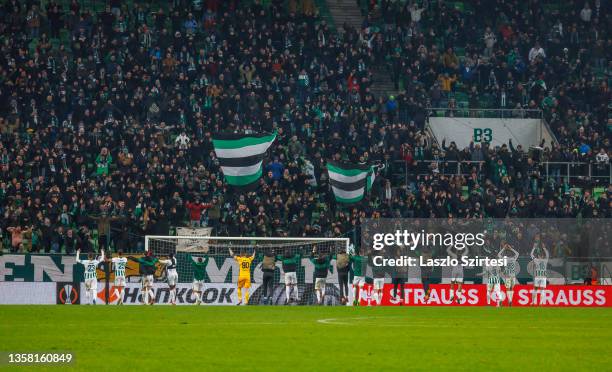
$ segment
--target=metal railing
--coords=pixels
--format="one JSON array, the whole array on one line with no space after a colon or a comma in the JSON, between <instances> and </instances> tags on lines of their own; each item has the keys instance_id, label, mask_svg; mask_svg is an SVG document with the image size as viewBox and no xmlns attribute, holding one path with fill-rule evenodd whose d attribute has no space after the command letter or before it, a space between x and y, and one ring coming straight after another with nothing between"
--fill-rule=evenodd
<instances>
[{"instance_id":1,"label":"metal railing","mask_svg":"<svg viewBox=\"0 0 612 372\"><path fill-rule=\"evenodd\" d=\"M445 107L433 107L428 109L430 117L448 117L451 111L454 117L492 118L523 119L529 118L534 119L543 119L543 114L542 110L536 109L472 109L458 106L453 108Z\"/></svg>"},{"instance_id":2,"label":"metal railing","mask_svg":"<svg viewBox=\"0 0 612 372\"><path fill-rule=\"evenodd\" d=\"M548 180L552 178L559 184L562 180L566 180L571 184L573 180L584 179L598 180L612 185L612 164L580 162L540 162L542 172L541 176ZM471 175L474 169L481 178L485 161L458 161L436 160L416 160L416 172L412 172L414 176L430 175L437 173L448 176L467 176ZM403 169L402 173L394 173L395 177L404 177L406 186L409 184L410 166L411 170L413 166L407 162L402 160L398 160L394 163L398 165L395 169Z\"/></svg>"}]
</instances>

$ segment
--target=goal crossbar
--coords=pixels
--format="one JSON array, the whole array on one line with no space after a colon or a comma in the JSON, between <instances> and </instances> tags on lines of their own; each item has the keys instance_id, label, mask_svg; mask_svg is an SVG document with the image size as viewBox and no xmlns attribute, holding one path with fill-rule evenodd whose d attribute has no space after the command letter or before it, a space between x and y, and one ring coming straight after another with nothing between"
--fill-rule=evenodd
<instances>
[{"instance_id":1,"label":"goal crossbar","mask_svg":"<svg viewBox=\"0 0 612 372\"><path fill-rule=\"evenodd\" d=\"M229 237L225 236L221 237L215 236L181 235L177 236L151 235L145 235L145 251L149 251L149 243L151 239L157 239L178 240L182 239L189 240L200 240L223 241L266 241L289 242L343 242L347 248L349 245L349 238L338 238L316 237L305 237L301 238L295 237Z\"/></svg>"}]
</instances>

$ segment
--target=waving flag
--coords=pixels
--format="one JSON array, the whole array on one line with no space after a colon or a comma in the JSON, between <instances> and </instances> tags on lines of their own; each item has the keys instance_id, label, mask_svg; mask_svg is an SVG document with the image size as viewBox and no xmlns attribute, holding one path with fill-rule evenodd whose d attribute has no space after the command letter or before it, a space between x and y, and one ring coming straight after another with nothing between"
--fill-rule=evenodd
<instances>
[{"instance_id":1,"label":"waving flag","mask_svg":"<svg viewBox=\"0 0 612 372\"><path fill-rule=\"evenodd\" d=\"M340 163L333 161L327 161L327 168L332 189L334 193L336 201L342 203L355 203L361 201L365 195L370 190L375 178L375 167L367 164L354 164Z\"/></svg>"},{"instance_id":2,"label":"waving flag","mask_svg":"<svg viewBox=\"0 0 612 372\"><path fill-rule=\"evenodd\" d=\"M266 152L276 137L276 132L272 133L252 134L218 133L213 135L213 145L223 173L226 181L230 185L240 187L246 187L258 181L262 175L262 162Z\"/></svg>"}]
</instances>

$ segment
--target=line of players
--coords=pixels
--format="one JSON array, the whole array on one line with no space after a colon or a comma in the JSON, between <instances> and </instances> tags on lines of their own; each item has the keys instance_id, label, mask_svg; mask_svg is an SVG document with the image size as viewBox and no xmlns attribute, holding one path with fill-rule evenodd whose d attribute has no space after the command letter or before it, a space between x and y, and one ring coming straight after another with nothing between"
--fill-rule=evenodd
<instances>
[{"instance_id":1,"label":"line of players","mask_svg":"<svg viewBox=\"0 0 612 372\"><path fill-rule=\"evenodd\" d=\"M149 251L143 258L124 257L120 250L110 261L115 271L114 290L112 296L118 298L117 305L123 305L124 291L126 283L126 270L128 258L140 264L142 275L142 303L152 305L154 301L153 284L157 263L164 265L170 294L169 303L176 306L176 286L178 281L177 264L176 257L170 253L166 259L155 258ZM315 290L318 305L325 302L327 273L331 266L331 260L335 258L339 262L337 266L341 280L346 286L346 290L341 295L343 304L348 301L348 276L350 263L353 263L354 278L353 283L355 299L365 283L364 267L367 257L342 253L337 255L317 254L316 247L312 252L310 259L314 266ZM264 303L271 303L275 268L277 259L282 263L286 293L286 304L300 301L298 287L297 270L302 258L301 254L274 255L272 251L268 251L261 257L262 263L264 298ZM256 256L256 252L249 256L243 252L237 255L230 249L229 254L238 264L239 272L237 285L238 305L249 303L249 289L251 285L251 265ZM93 253L88 253L88 259L80 260L80 250L76 254L76 262L84 266L86 304L96 304L97 290L97 267L106 259L102 249L101 255L95 259ZM201 304L205 280L205 269L210 258L206 256L190 257L193 269L193 277L192 290L196 298L195 305ZM375 285L382 291L384 279L375 279ZM356 305L360 302L355 300Z\"/></svg>"},{"instance_id":2,"label":"line of players","mask_svg":"<svg viewBox=\"0 0 612 372\"><path fill-rule=\"evenodd\" d=\"M331 269L331 259L336 260L340 291L340 300L343 305L348 303L348 294L349 270L353 270L353 306L358 306L364 298L365 277L368 257L348 252L342 252L335 255L317 253L316 246L312 252L310 259L314 266L315 292L318 305L325 302L328 271ZM169 254L166 259L155 258L149 251L143 258L124 257L120 250L116 256L109 260L115 271L114 291L112 295L118 299L117 304L122 306L126 281L126 269L128 259L139 263L142 271L142 303L151 306L154 302L153 283L157 263L164 265L170 296L169 303L175 306L177 301L176 286L178 282L177 259L173 254ZM498 257L507 257L507 265L502 267L494 266L485 266L481 274L487 286L487 304L501 305L503 298L501 291L501 284L503 280L509 305L512 306L514 287L517 283L518 261L519 254L508 242L502 242ZM281 262L284 273L286 296L286 304L300 301L297 285L297 270L302 258L300 254L275 255L273 251L269 251L261 256L263 277L263 304L272 304L273 283L277 260ZM532 293L532 305L536 304L537 295L547 287L547 265L549 254L546 248L537 239L530 254L534 264L534 289ZM237 287L238 305L244 304L248 304L251 281L251 265L256 256L255 250L250 256L243 252L237 255L229 248L230 256L237 262L239 269ZM84 273L86 302L95 304L97 295L97 266L105 260L104 249L98 259L90 252L87 260L80 260L80 251L77 251L76 262L84 265ZM193 277L192 290L196 298L196 305L201 304L204 291L205 273L209 257L190 257L193 268ZM451 300L461 304L463 279L463 266L458 265L451 268ZM373 287L372 298L377 305L381 305L385 280L385 270L373 265ZM429 276L431 272L424 269L422 278L425 292L425 302L430 297ZM456 259L468 253L466 249L459 251L449 246L447 252L451 257ZM403 289L403 282L393 277L394 297L398 300L398 286Z\"/></svg>"},{"instance_id":3,"label":"line of players","mask_svg":"<svg viewBox=\"0 0 612 372\"><path fill-rule=\"evenodd\" d=\"M84 266L84 275L86 304L96 304L98 280L97 277L97 269L99 265L105 261L105 254L103 248L100 252L100 256L96 257L90 252L87 259L83 260L80 259L80 250L77 250L76 255L76 262ZM117 256L112 258L106 262L110 261L114 268L115 272L115 287L112 295L117 297L119 305L123 304L123 292L126 281L127 258L123 256L122 251L118 251Z\"/></svg>"},{"instance_id":4,"label":"line of players","mask_svg":"<svg viewBox=\"0 0 612 372\"><path fill-rule=\"evenodd\" d=\"M498 308L502 304L504 296L508 299L509 306L512 306L514 292L514 288L518 281L516 275L520 270L518 261L519 253L509 243L502 241L500 250L496 256L501 259L505 257L507 260L507 264L503 266L494 266L488 265L483 267L483 271L479 275L483 275L483 283L486 283L487 289L486 293L488 306L494 303ZM531 305L538 305L537 298L547 286L547 269L549 253L538 237L536 237L530 255L534 265L534 289L532 292L532 298ZM462 290L463 280L463 265L452 266L451 273L451 282L450 286L451 300L461 304L461 298L460 294ZM467 248L459 251L450 247L446 250L450 257L460 260L460 257L468 254ZM502 281L505 288L505 294L502 294L501 287ZM425 299L428 299L427 289ZM486 250L485 253L491 253Z\"/></svg>"},{"instance_id":5,"label":"line of players","mask_svg":"<svg viewBox=\"0 0 612 372\"><path fill-rule=\"evenodd\" d=\"M122 251L119 251L116 257L106 261L111 263L115 272L114 291L112 296L118 298L117 305L123 305L124 289L126 285L126 269L128 259L139 263L142 275L141 283L142 289L142 303L146 305L154 305L153 283L157 263L164 265L166 272L166 278L169 288L170 298L169 303L175 306L177 297L176 286L178 282L177 261L173 254L169 254L166 259L160 259L153 256L150 251L142 258L124 257ZM88 259L80 260L80 250L76 251L76 262L84 266L84 273L86 304L96 304L98 280L97 276L97 268L105 259L105 252L101 249L100 256L96 258L93 253L88 253ZM255 251L251 257L244 255L235 255L230 248L230 254L239 264L238 296L242 302L242 290L245 289L245 303L249 298L248 288L250 288L250 266L255 257ZM193 285L192 289L196 297L196 304L199 305L202 301L202 297L204 286L205 270L209 257L190 257L193 267ZM294 275L296 284L298 277Z\"/></svg>"},{"instance_id":6,"label":"line of players","mask_svg":"<svg viewBox=\"0 0 612 372\"><path fill-rule=\"evenodd\" d=\"M142 258L124 257L122 251L118 251L117 256L105 261L105 253L103 249L100 252L100 256L96 257L90 252L87 259L83 260L80 259L80 249L76 253L76 262L84 266L84 275L86 304L96 304L98 280L97 277L97 269L100 264L104 262L111 262L115 272L114 290L112 296L118 298L117 305L123 305L124 289L126 285L126 271L128 258L141 264L143 273L142 279L143 299L143 303L151 303L151 299L153 299L152 284L154 280L155 263L159 262L166 265L168 283L171 289L171 295L177 296L175 289L178 276L176 269L176 259L170 256L168 260L160 260L153 258L150 254Z\"/></svg>"}]
</instances>

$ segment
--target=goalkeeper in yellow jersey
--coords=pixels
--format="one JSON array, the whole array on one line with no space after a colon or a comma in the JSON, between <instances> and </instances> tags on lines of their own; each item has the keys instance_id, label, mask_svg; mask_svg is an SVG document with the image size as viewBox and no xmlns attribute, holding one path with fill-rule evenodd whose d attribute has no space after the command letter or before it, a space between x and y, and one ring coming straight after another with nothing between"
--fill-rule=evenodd
<instances>
[{"instance_id":1,"label":"goalkeeper in yellow jersey","mask_svg":"<svg viewBox=\"0 0 612 372\"><path fill-rule=\"evenodd\" d=\"M254 249L252 256L247 256L246 253L242 252L238 255L235 255L231 248L229 250L230 256L234 258L237 262L239 267L239 273L237 289L238 299L239 301L237 305L242 305L242 293L244 288L245 296L245 305L248 304L249 298L249 290L251 283L251 264L255 257L256 253Z\"/></svg>"}]
</instances>

